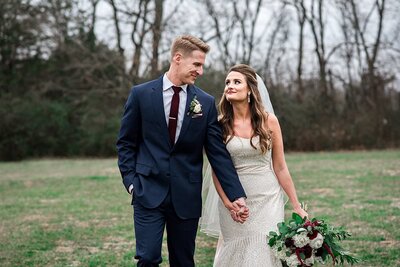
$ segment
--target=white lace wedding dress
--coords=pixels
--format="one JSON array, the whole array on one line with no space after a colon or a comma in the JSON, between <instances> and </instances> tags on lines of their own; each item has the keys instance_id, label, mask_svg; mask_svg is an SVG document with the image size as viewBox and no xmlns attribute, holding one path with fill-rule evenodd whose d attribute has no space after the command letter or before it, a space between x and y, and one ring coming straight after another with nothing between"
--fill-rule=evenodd
<instances>
[{"instance_id":1,"label":"white lace wedding dress","mask_svg":"<svg viewBox=\"0 0 400 267\"><path fill-rule=\"evenodd\" d=\"M271 150L264 155L262 155L259 149L255 150L250 143L250 139L242 138L234 136L232 140L227 144L227 148L230 153L241 182L245 190L247 197L246 202L250 211L250 215L247 221L243 224L237 223L233 221L228 211L224 206L220 200L218 204L221 232L214 262L214 266L219 267L253 267L264 266L269 267L282 266L279 260L275 257L267 243L267 234L271 231L277 231L277 223L284 221L284 193L272 169ZM259 138L255 137L252 142L258 147Z\"/></svg>"}]
</instances>

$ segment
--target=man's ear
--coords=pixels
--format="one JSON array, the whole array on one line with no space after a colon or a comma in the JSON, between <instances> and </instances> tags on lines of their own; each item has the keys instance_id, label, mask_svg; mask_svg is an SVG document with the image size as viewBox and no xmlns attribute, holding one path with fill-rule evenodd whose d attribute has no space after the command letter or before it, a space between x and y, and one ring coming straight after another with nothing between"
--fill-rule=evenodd
<instances>
[{"instance_id":1,"label":"man's ear","mask_svg":"<svg viewBox=\"0 0 400 267\"><path fill-rule=\"evenodd\" d=\"M173 57L174 62L175 60L175 63L179 64L181 62L182 58L182 54L179 52L175 53L175 55Z\"/></svg>"}]
</instances>

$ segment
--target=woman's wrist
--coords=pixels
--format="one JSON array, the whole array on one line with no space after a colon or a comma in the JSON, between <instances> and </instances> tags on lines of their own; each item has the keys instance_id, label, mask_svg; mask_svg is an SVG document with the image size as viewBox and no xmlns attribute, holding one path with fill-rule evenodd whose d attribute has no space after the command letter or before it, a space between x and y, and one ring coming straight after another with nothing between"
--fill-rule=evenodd
<instances>
[{"instance_id":1,"label":"woman's wrist","mask_svg":"<svg viewBox=\"0 0 400 267\"><path fill-rule=\"evenodd\" d=\"M298 202L292 203L292 206L294 210L301 208L301 206L300 202L296 201Z\"/></svg>"},{"instance_id":2,"label":"woman's wrist","mask_svg":"<svg viewBox=\"0 0 400 267\"><path fill-rule=\"evenodd\" d=\"M229 210L231 209L231 202L227 200L228 201L224 201L223 203L225 207Z\"/></svg>"}]
</instances>

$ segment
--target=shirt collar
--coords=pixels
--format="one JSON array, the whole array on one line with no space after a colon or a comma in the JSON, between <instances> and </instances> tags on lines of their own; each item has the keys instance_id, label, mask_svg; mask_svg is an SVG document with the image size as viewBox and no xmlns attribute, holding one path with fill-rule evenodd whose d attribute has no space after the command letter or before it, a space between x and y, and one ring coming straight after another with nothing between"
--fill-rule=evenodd
<instances>
[{"instance_id":1,"label":"shirt collar","mask_svg":"<svg viewBox=\"0 0 400 267\"><path fill-rule=\"evenodd\" d=\"M173 86L175 86L169 79L167 76L166 72L163 77L163 91L165 91L169 89ZM188 84L183 84L185 85L178 86L182 88L182 92L183 91L186 93Z\"/></svg>"}]
</instances>

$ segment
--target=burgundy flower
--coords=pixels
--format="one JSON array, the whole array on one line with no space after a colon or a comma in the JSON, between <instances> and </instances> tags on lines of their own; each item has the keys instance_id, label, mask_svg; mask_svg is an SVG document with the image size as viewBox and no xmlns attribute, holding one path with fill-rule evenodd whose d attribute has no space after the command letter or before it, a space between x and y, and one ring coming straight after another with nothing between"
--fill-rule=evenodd
<instances>
[{"instance_id":1,"label":"burgundy flower","mask_svg":"<svg viewBox=\"0 0 400 267\"><path fill-rule=\"evenodd\" d=\"M315 255L319 257L322 257L324 249L322 246L321 248L317 249Z\"/></svg>"},{"instance_id":2,"label":"burgundy flower","mask_svg":"<svg viewBox=\"0 0 400 267\"><path fill-rule=\"evenodd\" d=\"M308 245L307 245L303 247L303 252L306 258L308 258L312 256L313 249Z\"/></svg>"},{"instance_id":3,"label":"burgundy flower","mask_svg":"<svg viewBox=\"0 0 400 267\"><path fill-rule=\"evenodd\" d=\"M285 246L289 248L293 246L294 246L294 242L293 239L289 238L288 237L285 241Z\"/></svg>"},{"instance_id":4,"label":"burgundy flower","mask_svg":"<svg viewBox=\"0 0 400 267\"><path fill-rule=\"evenodd\" d=\"M317 236L319 232L315 230L313 231L311 232L313 233L309 233L308 236L310 239L311 240L315 239Z\"/></svg>"},{"instance_id":5,"label":"burgundy flower","mask_svg":"<svg viewBox=\"0 0 400 267\"><path fill-rule=\"evenodd\" d=\"M306 221L303 226L305 228L307 228L309 226L313 227L321 225L320 224L320 222L316 220L317 221L312 222L310 221Z\"/></svg>"},{"instance_id":6,"label":"burgundy flower","mask_svg":"<svg viewBox=\"0 0 400 267\"><path fill-rule=\"evenodd\" d=\"M314 226L312 222L310 221L306 221L303 226L305 227L303 228L307 228L309 226L313 227Z\"/></svg>"}]
</instances>

